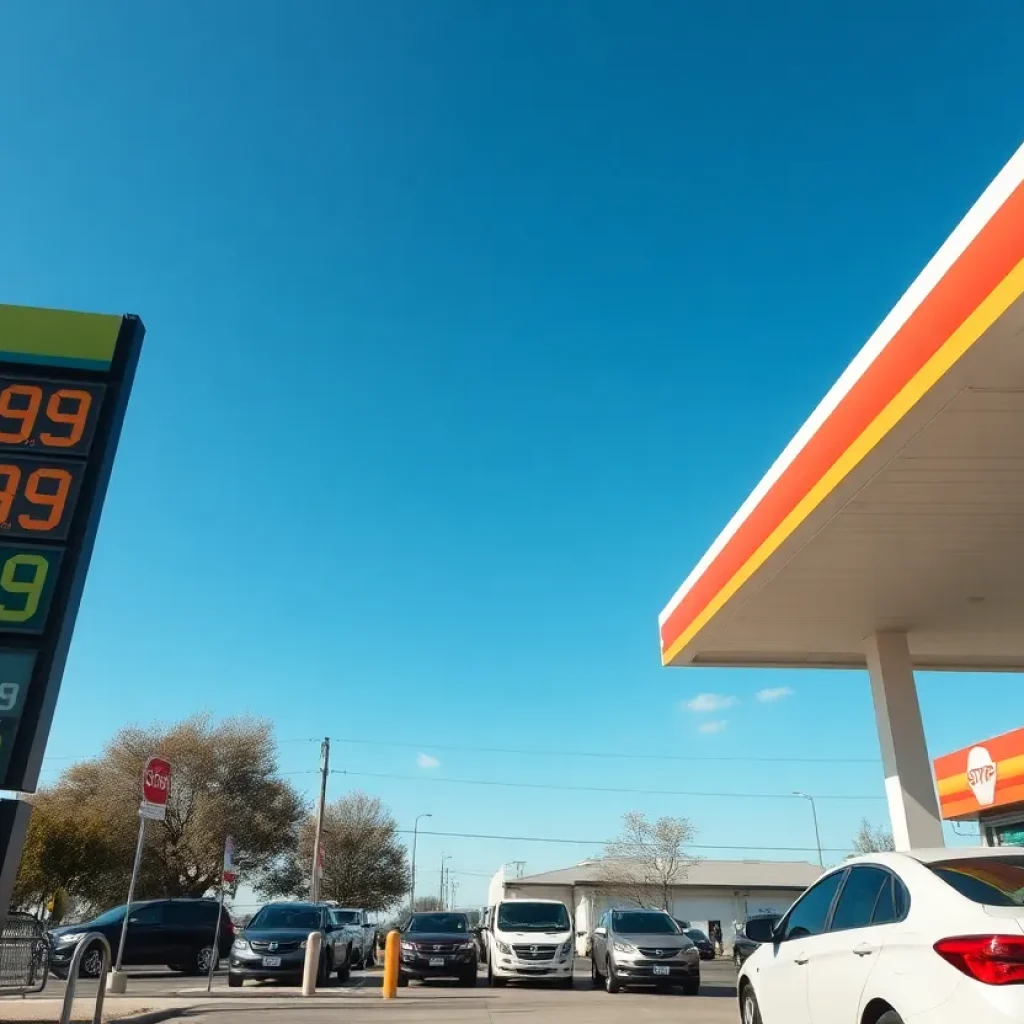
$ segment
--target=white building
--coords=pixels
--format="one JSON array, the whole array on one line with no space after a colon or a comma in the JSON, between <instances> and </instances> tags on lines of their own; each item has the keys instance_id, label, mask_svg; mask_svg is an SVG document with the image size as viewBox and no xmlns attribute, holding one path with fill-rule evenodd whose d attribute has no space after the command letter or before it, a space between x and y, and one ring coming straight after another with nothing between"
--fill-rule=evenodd
<instances>
[{"instance_id":1,"label":"white building","mask_svg":"<svg viewBox=\"0 0 1024 1024\"><path fill-rule=\"evenodd\" d=\"M693 927L709 932L713 922L720 926L725 950L731 946L736 926L750 916L763 913L783 913L803 890L821 875L821 867L807 862L701 860L689 866L673 887L671 911L675 917L688 921ZM574 914L579 941L578 952L585 953L586 941L602 913L610 907L624 904L608 892L608 883L603 880L600 860L589 860L572 867L524 877L508 877L503 868L492 878L488 893L488 906L494 906L500 899L531 898L557 899L565 903Z\"/></svg>"}]
</instances>

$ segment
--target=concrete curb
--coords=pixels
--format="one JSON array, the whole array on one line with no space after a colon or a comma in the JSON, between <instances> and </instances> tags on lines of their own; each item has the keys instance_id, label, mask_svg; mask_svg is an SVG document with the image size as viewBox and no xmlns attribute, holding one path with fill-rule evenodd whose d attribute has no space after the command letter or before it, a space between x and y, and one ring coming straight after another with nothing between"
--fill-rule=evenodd
<instances>
[{"instance_id":1,"label":"concrete curb","mask_svg":"<svg viewBox=\"0 0 1024 1024\"><path fill-rule=\"evenodd\" d=\"M157 1024L161 1022L190 1015L196 1007L187 1005L180 1005L148 1011L117 1018L114 1024Z\"/></svg>"}]
</instances>

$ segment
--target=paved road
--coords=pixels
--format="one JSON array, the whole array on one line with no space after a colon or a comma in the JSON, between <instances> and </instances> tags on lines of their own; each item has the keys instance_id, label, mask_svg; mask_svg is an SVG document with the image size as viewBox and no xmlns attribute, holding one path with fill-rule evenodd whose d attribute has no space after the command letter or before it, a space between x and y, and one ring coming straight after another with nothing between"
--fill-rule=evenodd
<instances>
[{"instance_id":1,"label":"paved road","mask_svg":"<svg viewBox=\"0 0 1024 1024\"><path fill-rule=\"evenodd\" d=\"M285 1015L290 1023L309 1024L338 1020L338 998L344 999L346 1024L401 1021L405 1024L489 1024L497 1018L504 1024L600 1024L636 1019L639 1024L676 1024L684 1016L688 1024L733 1024L738 1020L735 998L735 968L728 960L702 964L702 995L693 997L641 989L612 996L591 987L589 961L581 958L576 964L576 986L572 992L538 984L513 984L503 989L490 989L482 982L474 989L465 989L445 982L415 983L400 991L396 1004L384 1003L380 996L381 971L356 972L346 985L333 984L317 996L332 1003L318 1008L314 1002L294 999L295 989L270 983L248 983L240 990L228 990L223 972L214 977L214 1000L225 1005L191 1012L188 1020L219 1024L256 1024ZM205 997L205 981L162 970L131 972L127 995L136 999L177 996L190 999ZM64 983L51 979L43 997L63 996ZM95 982L81 981L76 992L82 997L95 992ZM113 1010L116 996L107 1003ZM238 1007L239 1000L251 1005Z\"/></svg>"}]
</instances>

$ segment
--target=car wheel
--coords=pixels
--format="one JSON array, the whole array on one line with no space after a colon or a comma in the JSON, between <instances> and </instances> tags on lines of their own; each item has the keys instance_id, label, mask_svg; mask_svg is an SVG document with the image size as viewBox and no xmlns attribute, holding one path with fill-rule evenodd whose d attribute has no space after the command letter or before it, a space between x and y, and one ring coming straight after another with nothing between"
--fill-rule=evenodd
<instances>
[{"instance_id":1,"label":"car wheel","mask_svg":"<svg viewBox=\"0 0 1024 1024\"><path fill-rule=\"evenodd\" d=\"M903 1018L894 1010L888 1010L877 1020L876 1024L903 1024Z\"/></svg>"},{"instance_id":2,"label":"car wheel","mask_svg":"<svg viewBox=\"0 0 1024 1024\"><path fill-rule=\"evenodd\" d=\"M593 987L598 988L603 980L597 966L597 961L591 956L591 980Z\"/></svg>"},{"instance_id":3,"label":"car wheel","mask_svg":"<svg viewBox=\"0 0 1024 1024\"><path fill-rule=\"evenodd\" d=\"M323 988L327 986L330 975L329 967L326 955L321 955L318 965L315 983L316 988Z\"/></svg>"},{"instance_id":4,"label":"car wheel","mask_svg":"<svg viewBox=\"0 0 1024 1024\"><path fill-rule=\"evenodd\" d=\"M348 981L350 977L351 969L347 960L336 968L336 975L339 983L344 983Z\"/></svg>"},{"instance_id":5,"label":"car wheel","mask_svg":"<svg viewBox=\"0 0 1024 1024\"><path fill-rule=\"evenodd\" d=\"M103 955L100 946L95 944L86 949L80 962L79 973L80 976L95 979L100 977L103 967Z\"/></svg>"},{"instance_id":6,"label":"car wheel","mask_svg":"<svg viewBox=\"0 0 1024 1024\"><path fill-rule=\"evenodd\" d=\"M617 994L620 990L621 986L614 972L614 965L611 959L606 960L606 968L604 977L605 983L605 991L609 994Z\"/></svg>"},{"instance_id":7,"label":"car wheel","mask_svg":"<svg viewBox=\"0 0 1024 1024\"><path fill-rule=\"evenodd\" d=\"M409 980L410 980L408 975L400 972L397 983L398 987L407 987L409 984Z\"/></svg>"},{"instance_id":8,"label":"car wheel","mask_svg":"<svg viewBox=\"0 0 1024 1024\"><path fill-rule=\"evenodd\" d=\"M371 945L363 960L363 968L368 969L375 966L375 946Z\"/></svg>"},{"instance_id":9,"label":"car wheel","mask_svg":"<svg viewBox=\"0 0 1024 1024\"><path fill-rule=\"evenodd\" d=\"M743 962L740 954L738 950L735 950L733 956L734 963L737 969L741 968Z\"/></svg>"},{"instance_id":10,"label":"car wheel","mask_svg":"<svg viewBox=\"0 0 1024 1024\"><path fill-rule=\"evenodd\" d=\"M243 982L243 978L230 972L228 975L228 986L232 988L242 987Z\"/></svg>"},{"instance_id":11,"label":"car wheel","mask_svg":"<svg viewBox=\"0 0 1024 1024\"><path fill-rule=\"evenodd\" d=\"M196 951L189 969L189 974L200 975L208 975L212 960L213 968L215 971L219 963L219 956L216 955L212 946L207 946Z\"/></svg>"},{"instance_id":12,"label":"car wheel","mask_svg":"<svg viewBox=\"0 0 1024 1024\"><path fill-rule=\"evenodd\" d=\"M750 984L746 984L743 989L741 995L741 1010L742 1024L762 1024L762 1021L756 997L754 993L753 988Z\"/></svg>"}]
</instances>

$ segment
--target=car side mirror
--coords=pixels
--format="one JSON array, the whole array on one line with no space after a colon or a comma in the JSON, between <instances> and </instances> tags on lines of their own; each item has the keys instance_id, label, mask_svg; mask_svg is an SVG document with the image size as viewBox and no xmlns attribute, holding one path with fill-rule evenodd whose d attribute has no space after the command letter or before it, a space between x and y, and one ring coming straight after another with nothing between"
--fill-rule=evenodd
<instances>
[{"instance_id":1,"label":"car side mirror","mask_svg":"<svg viewBox=\"0 0 1024 1024\"><path fill-rule=\"evenodd\" d=\"M598 936L606 936L607 932L606 928L602 927L598 927L594 929L594 934Z\"/></svg>"},{"instance_id":2,"label":"car side mirror","mask_svg":"<svg viewBox=\"0 0 1024 1024\"><path fill-rule=\"evenodd\" d=\"M747 922L744 929L745 936L750 940L757 943L766 943L773 942L775 937L776 922L769 919L754 919Z\"/></svg>"}]
</instances>

